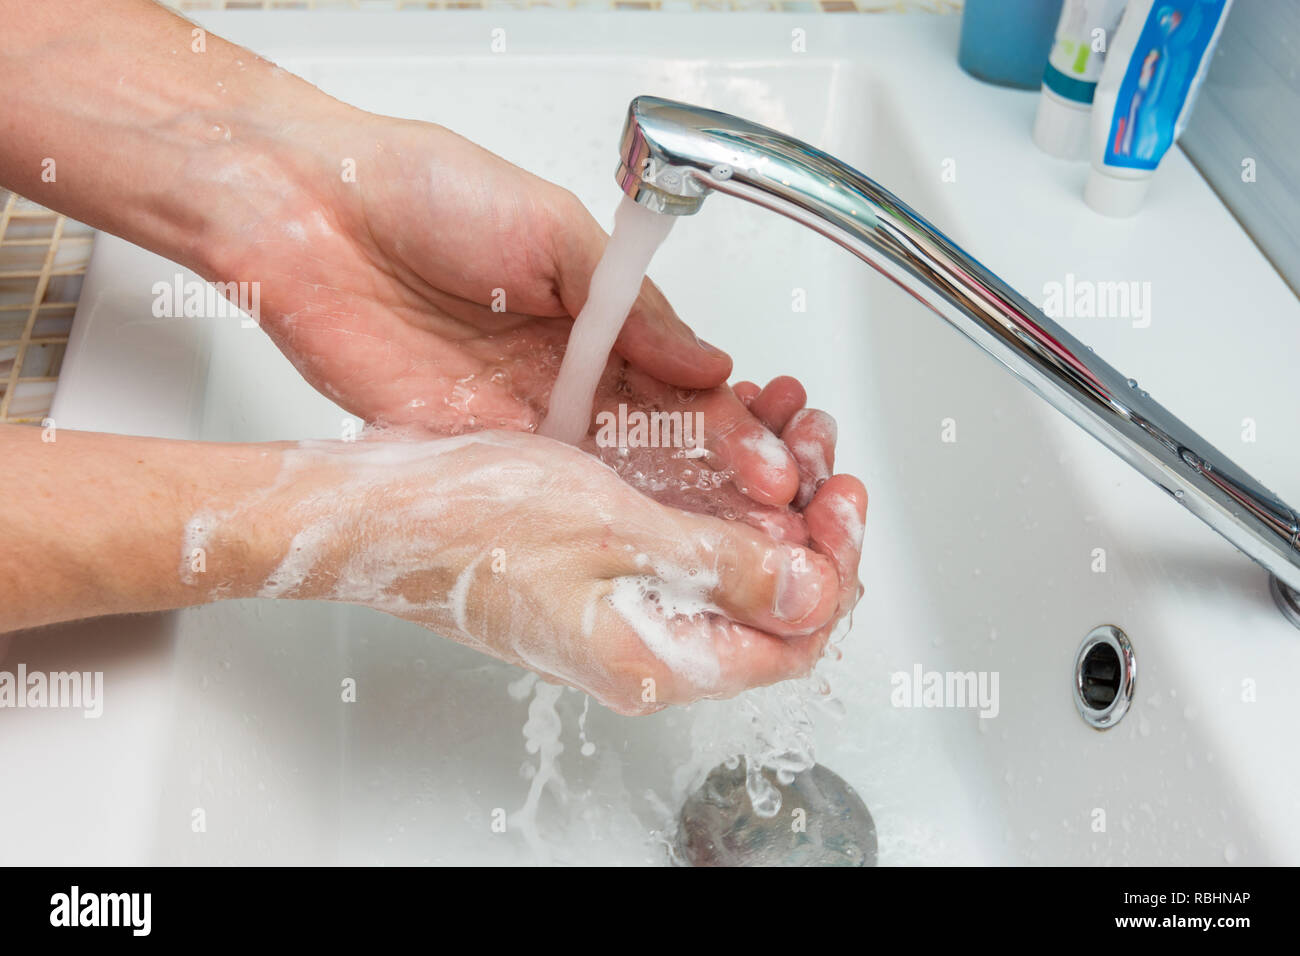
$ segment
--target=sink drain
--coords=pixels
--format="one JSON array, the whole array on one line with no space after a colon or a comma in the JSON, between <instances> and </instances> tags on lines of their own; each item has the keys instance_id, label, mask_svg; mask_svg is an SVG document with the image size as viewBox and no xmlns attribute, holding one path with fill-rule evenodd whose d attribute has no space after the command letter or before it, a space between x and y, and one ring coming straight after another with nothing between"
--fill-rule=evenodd
<instances>
[{"instance_id":1,"label":"sink drain","mask_svg":"<svg viewBox=\"0 0 1300 956\"><path fill-rule=\"evenodd\" d=\"M1095 729L1108 729L1118 723L1128 710L1132 700L1136 677L1136 660L1131 643L1122 630L1110 625L1102 625L1090 632L1081 645L1075 658L1074 693L1076 706L1084 720Z\"/></svg>"},{"instance_id":2,"label":"sink drain","mask_svg":"<svg viewBox=\"0 0 1300 956\"><path fill-rule=\"evenodd\" d=\"M796 776L789 785L773 781L781 796L781 811L771 818L759 817L753 810L746 789L746 771L743 759L734 768L723 764L714 768L700 787L687 800L681 812L675 849L679 859L692 867L746 866L875 866L877 853L875 824L863 801L842 778L819 764Z\"/></svg>"}]
</instances>

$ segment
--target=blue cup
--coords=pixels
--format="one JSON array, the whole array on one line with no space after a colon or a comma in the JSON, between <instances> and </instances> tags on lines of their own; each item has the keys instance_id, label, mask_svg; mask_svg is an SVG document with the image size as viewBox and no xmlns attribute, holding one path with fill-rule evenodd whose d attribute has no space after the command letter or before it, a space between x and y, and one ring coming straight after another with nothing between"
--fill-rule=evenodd
<instances>
[{"instance_id":1,"label":"blue cup","mask_svg":"<svg viewBox=\"0 0 1300 956\"><path fill-rule=\"evenodd\" d=\"M958 59L960 66L977 79L998 85L1033 90L1039 90L1064 0L966 0L962 20Z\"/></svg>"}]
</instances>

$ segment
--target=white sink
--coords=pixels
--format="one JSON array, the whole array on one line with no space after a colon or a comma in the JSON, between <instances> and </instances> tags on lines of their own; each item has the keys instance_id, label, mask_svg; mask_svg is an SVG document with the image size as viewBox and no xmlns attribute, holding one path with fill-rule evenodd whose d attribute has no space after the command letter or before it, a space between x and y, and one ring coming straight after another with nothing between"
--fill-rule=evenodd
<instances>
[{"instance_id":1,"label":"white sink","mask_svg":"<svg viewBox=\"0 0 1300 956\"><path fill-rule=\"evenodd\" d=\"M721 196L676 228L651 270L679 311L704 337L729 349L745 379L794 373L841 423L840 469L862 475L873 496L862 573L867 589L841 660L823 669L846 714L816 718L817 756L858 790L877 820L881 863L1300 863L1300 776L1291 739L1300 716L1300 634L1272 608L1263 573L904 294L821 237ZM863 16L204 14L205 24L276 59L336 95L369 109L440 122L578 193L608 226L615 203L616 142L628 100L644 92L729 110L813 142L879 179L1033 299L1069 273L1084 279L1150 281L1153 322L1063 318L1071 330L1287 499L1300 501L1300 383L1292 369L1300 343L1300 305L1179 151L1167 159L1141 217L1121 222L1094 216L1079 199L1085 169L1040 155L1028 138L1036 97L977 84L955 66L957 17ZM518 824L494 833L494 810L514 814L528 801L527 696L507 693L523 673L377 612L330 605L245 600L181 613L82 623L15 637L0 668L105 670L104 717L37 711L0 711L0 816L25 823L4 841L3 862L660 863L673 812L745 721L746 702L707 703L646 718L619 718L569 691L559 697L565 801L545 790L531 841ZM342 412L306 385L256 328L150 318L151 286L178 268L119 241L100 237L52 414L59 426L226 441L339 436ZM1102 622L1124 628L1140 660L1135 706L1115 729L1098 733L1079 719L1070 693L1074 653L1085 634ZM894 708L890 674L927 670L998 672L1000 710ZM357 679L357 703L339 701L343 678ZM504 27L508 53L491 54L492 29ZM807 31L807 54L790 52L794 28ZM1242 418L1257 421L1258 442L1242 442ZM793 289L806 289L807 313L791 311ZM955 419L957 442L941 442L941 421ZM1094 548L1106 549L1107 572L1093 573ZM192 832L194 809L204 809L207 832Z\"/></svg>"}]
</instances>

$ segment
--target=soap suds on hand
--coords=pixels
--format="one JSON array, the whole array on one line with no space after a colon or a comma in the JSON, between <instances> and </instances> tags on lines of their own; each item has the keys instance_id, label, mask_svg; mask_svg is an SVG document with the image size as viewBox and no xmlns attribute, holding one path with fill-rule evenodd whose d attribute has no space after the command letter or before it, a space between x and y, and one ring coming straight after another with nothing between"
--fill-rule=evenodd
<instances>
[{"instance_id":1,"label":"soap suds on hand","mask_svg":"<svg viewBox=\"0 0 1300 956\"><path fill-rule=\"evenodd\" d=\"M692 572L664 566L655 566L653 575L626 576L615 579L613 590L607 600L620 617L635 631L650 652L675 674L687 680L697 688L708 690L717 686L721 677L719 661L709 629L679 627L682 623L697 620L702 615L723 613L708 597L719 581L716 573L700 570Z\"/></svg>"}]
</instances>

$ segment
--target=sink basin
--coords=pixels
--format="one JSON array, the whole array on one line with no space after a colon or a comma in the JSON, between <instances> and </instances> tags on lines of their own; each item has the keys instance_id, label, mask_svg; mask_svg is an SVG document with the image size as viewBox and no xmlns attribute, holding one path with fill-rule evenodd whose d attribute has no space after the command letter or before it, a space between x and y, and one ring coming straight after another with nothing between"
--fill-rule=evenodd
<instances>
[{"instance_id":1,"label":"sink basin","mask_svg":"<svg viewBox=\"0 0 1300 956\"><path fill-rule=\"evenodd\" d=\"M650 271L699 334L730 349L743 378L795 374L840 423L839 469L861 475L873 496L861 576L867 587L839 659L820 668L842 713L814 709L816 756L858 790L876 822L880 864L1300 864L1300 776L1290 739L1300 714L1300 635L1272 607L1265 574L898 289L807 229L721 197L676 227ZM977 84L955 66L957 18L919 14L860 17L655 15L206 14L204 25L262 52L339 97L369 109L442 123L575 192L610 226L616 141L628 100L642 92L707 105L789 132L846 160L891 189L1039 304L1055 282L1149 282L1151 319L1060 317L1067 327L1286 499L1300 501L1300 383L1291 367L1300 345L1300 305L1179 150L1166 160L1142 216L1126 221L1096 217L1080 201L1085 168L1038 154L1028 137L1036 96ZM85 622L13 636L0 668L104 670L104 716L52 711L2 712L0 814L25 825L5 839L5 863L663 863L675 812L693 786L746 735L755 700L707 702L645 718L619 718L573 691L537 690L524 673L378 612L337 605L249 600L166 614ZM152 286L181 270L114 237L99 237L53 410L57 426L221 441L339 437L347 414L306 386L260 331L233 321L151 318ZM1081 640L1100 623L1124 629L1141 664L1132 709L1112 730L1092 730L1074 710L1072 665ZM997 708L896 706L898 677L916 670L997 674ZM528 740L563 743L553 767L525 747ZM508 53L490 52L490 30L504 27ZM807 31L807 53L790 52L794 28ZM346 679L356 680L356 702L341 700ZM757 697L765 714L780 693Z\"/></svg>"}]
</instances>

